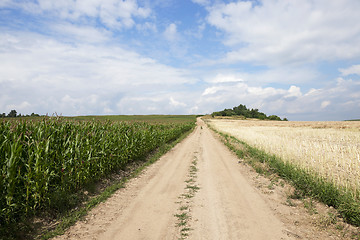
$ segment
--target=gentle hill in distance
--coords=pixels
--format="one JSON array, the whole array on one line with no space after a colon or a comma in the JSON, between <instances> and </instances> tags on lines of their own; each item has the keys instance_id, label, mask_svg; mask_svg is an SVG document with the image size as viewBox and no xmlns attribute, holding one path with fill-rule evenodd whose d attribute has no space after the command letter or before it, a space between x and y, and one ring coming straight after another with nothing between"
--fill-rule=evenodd
<instances>
[{"instance_id":1,"label":"gentle hill in distance","mask_svg":"<svg viewBox=\"0 0 360 240\"><path fill-rule=\"evenodd\" d=\"M225 109L221 111L217 112L213 112L211 115L212 117L219 116L241 116L246 119L247 118L253 118L263 120L274 120L281 121L282 119L276 115L272 115L268 116L264 113L258 111L260 110L256 109L249 109L244 105L240 104L239 106L235 107L232 108L234 109ZM287 118L284 118L283 121L288 121Z\"/></svg>"}]
</instances>

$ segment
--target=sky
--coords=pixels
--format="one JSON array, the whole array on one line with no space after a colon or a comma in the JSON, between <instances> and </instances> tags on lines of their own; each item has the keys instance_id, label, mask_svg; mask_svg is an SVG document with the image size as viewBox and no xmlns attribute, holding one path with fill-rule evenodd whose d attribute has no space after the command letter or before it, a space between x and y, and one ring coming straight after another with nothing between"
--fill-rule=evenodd
<instances>
[{"instance_id":1,"label":"sky","mask_svg":"<svg viewBox=\"0 0 360 240\"><path fill-rule=\"evenodd\" d=\"M360 0L350 0L160 0L0 0L0 112L8 113L13 109L22 114L56 114L66 116L89 115L148 114L206 114L243 104L250 108L256 108L268 115L275 115L297 121L360 119Z\"/></svg>"}]
</instances>

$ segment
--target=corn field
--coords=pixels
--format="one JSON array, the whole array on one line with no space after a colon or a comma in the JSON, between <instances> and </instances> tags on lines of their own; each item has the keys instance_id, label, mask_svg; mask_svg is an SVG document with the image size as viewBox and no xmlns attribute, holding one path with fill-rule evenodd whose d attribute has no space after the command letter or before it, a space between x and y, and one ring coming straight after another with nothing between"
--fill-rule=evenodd
<instances>
[{"instance_id":1,"label":"corn field","mask_svg":"<svg viewBox=\"0 0 360 240\"><path fill-rule=\"evenodd\" d=\"M184 132L189 130L194 126L194 122L174 124L170 123L156 124L151 124L144 122L134 122L88 121L78 122L66 120L62 118L45 118L40 121L6 121L0 122L0 225L21 220L52 204L57 195L72 193L77 191L87 184L102 179L110 173L125 167L128 163L144 158L151 152L163 144L177 138Z\"/></svg>"}]
</instances>

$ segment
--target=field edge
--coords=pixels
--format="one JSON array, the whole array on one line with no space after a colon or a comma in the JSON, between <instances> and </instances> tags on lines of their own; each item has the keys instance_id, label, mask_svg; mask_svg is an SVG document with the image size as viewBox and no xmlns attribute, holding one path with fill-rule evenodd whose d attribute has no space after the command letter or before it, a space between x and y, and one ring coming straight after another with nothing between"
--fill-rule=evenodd
<instances>
[{"instance_id":1,"label":"field edge","mask_svg":"<svg viewBox=\"0 0 360 240\"><path fill-rule=\"evenodd\" d=\"M215 129L210 125L208 124L209 128L221 137L221 141L232 151L237 155L239 159L245 160L254 170L260 174L265 175L276 174L289 183L297 190L297 193L305 197L311 197L318 200L323 203L336 209L344 220L348 223L358 227L360 226L360 201L354 199L351 193L318 175L313 172L309 172L294 165L289 163L285 163L282 159L274 155L270 154L251 146L245 142Z\"/></svg>"},{"instance_id":2,"label":"field edge","mask_svg":"<svg viewBox=\"0 0 360 240\"><path fill-rule=\"evenodd\" d=\"M125 187L126 182L133 178L138 176L147 167L154 163L184 139L191 133L192 133L195 127L184 133L178 138L172 142L161 146L157 151L149 156L146 161L130 173L130 176L124 178L119 181L115 182L109 186L101 193L80 209L76 211L69 213L66 217L62 218L60 223L58 225L54 230L47 231L43 233L38 237L36 239L46 240L65 233L66 230L73 225L78 221L88 214L88 212L102 202L106 201L109 198L119 189Z\"/></svg>"}]
</instances>

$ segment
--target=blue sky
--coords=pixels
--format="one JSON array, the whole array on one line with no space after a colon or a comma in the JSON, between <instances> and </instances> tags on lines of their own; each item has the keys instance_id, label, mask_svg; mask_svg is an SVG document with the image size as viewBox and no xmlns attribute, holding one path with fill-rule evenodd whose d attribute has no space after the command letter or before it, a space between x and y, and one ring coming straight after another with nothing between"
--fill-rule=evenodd
<instances>
[{"instance_id":1,"label":"blue sky","mask_svg":"<svg viewBox=\"0 0 360 240\"><path fill-rule=\"evenodd\" d=\"M259 0L255 1L183 0L66 0L59 1L41 0L34 1L0 0L0 112L8 113L12 108L25 115L29 113L74 115L135 114L204 114L244 104L250 108L256 108L269 115L273 114L293 120L339 120L360 118L360 14L360 0Z\"/></svg>"}]
</instances>

